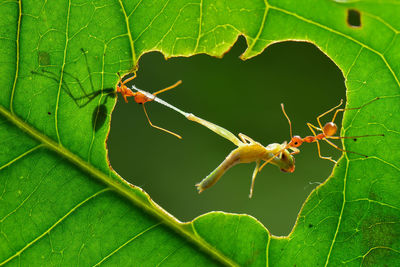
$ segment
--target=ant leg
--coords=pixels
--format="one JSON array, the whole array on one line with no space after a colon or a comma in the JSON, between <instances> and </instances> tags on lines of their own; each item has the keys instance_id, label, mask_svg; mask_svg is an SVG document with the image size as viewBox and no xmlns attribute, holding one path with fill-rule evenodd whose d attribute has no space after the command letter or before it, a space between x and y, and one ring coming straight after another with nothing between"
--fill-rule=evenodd
<instances>
[{"instance_id":1,"label":"ant leg","mask_svg":"<svg viewBox=\"0 0 400 267\"><path fill-rule=\"evenodd\" d=\"M333 123L336 117L338 112L342 112L348 110L355 110L360 109L366 106L379 99L379 97L377 97L372 100L366 103L359 107L353 108L345 108L336 110L336 111L332 120Z\"/></svg>"},{"instance_id":2,"label":"ant leg","mask_svg":"<svg viewBox=\"0 0 400 267\"><path fill-rule=\"evenodd\" d=\"M320 123L320 118L331 112L336 109L340 107L343 103L343 99L341 99L340 103L336 106L332 108L324 113L318 116L317 119L319 126L322 129L323 128L321 122ZM336 117L336 112L335 115Z\"/></svg>"},{"instance_id":3,"label":"ant leg","mask_svg":"<svg viewBox=\"0 0 400 267\"><path fill-rule=\"evenodd\" d=\"M250 191L249 198L252 198L254 185L257 174L259 171L260 162L258 159L256 162L256 166L253 172L251 186Z\"/></svg>"},{"instance_id":4,"label":"ant leg","mask_svg":"<svg viewBox=\"0 0 400 267\"><path fill-rule=\"evenodd\" d=\"M155 95L156 95L169 90L174 88L181 84L182 82L180 79L179 81L172 85L166 88L160 90L152 94Z\"/></svg>"},{"instance_id":5,"label":"ant leg","mask_svg":"<svg viewBox=\"0 0 400 267\"><path fill-rule=\"evenodd\" d=\"M121 94L127 104L128 102L127 97L134 96L137 94L135 93L134 93L124 84L136 78L136 72L132 77L125 79L123 82L119 72L117 72L117 74L119 78L119 84L116 85L116 92L122 93Z\"/></svg>"},{"instance_id":6,"label":"ant leg","mask_svg":"<svg viewBox=\"0 0 400 267\"><path fill-rule=\"evenodd\" d=\"M321 155L320 150L320 145L318 140L315 142L317 143L318 153L320 158L332 161L335 165L337 162L330 157L326 157ZM329 141L325 139L323 140L327 141L329 144Z\"/></svg>"},{"instance_id":7,"label":"ant leg","mask_svg":"<svg viewBox=\"0 0 400 267\"><path fill-rule=\"evenodd\" d=\"M238 135L241 140L245 143L247 144L254 143L255 143L255 141L249 137L241 133L238 134Z\"/></svg>"},{"instance_id":8,"label":"ant leg","mask_svg":"<svg viewBox=\"0 0 400 267\"><path fill-rule=\"evenodd\" d=\"M117 75L118 74L120 80L121 86L125 85L126 83L136 78L136 74L135 72L133 76L128 78L123 81L122 80L121 76L120 75L118 71Z\"/></svg>"},{"instance_id":9,"label":"ant leg","mask_svg":"<svg viewBox=\"0 0 400 267\"><path fill-rule=\"evenodd\" d=\"M155 125L154 126L150 120L145 107L145 106L144 102L142 105L146 116L149 123L152 127L163 131L175 136L176 137L180 139L181 139L183 138L179 135L170 131Z\"/></svg>"},{"instance_id":10,"label":"ant leg","mask_svg":"<svg viewBox=\"0 0 400 267\"><path fill-rule=\"evenodd\" d=\"M281 158L282 152L287 148L284 148L282 149L272 157L264 162L259 169L259 172L261 172L261 171L264 167L266 165L271 162L274 158L278 157Z\"/></svg>"},{"instance_id":11,"label":"ant leg","mask_svg":"<svg viewBox=\"0 0 400 267\"><path fill-rule=\"evenodd\" d=\"M386 136L383 134L370 134L370 135L354 136L329 136L330 139L336 139L334 140L341 139L351 139L363 137L371 137L382 136Z\"/></svg>"},{"instance_id":12,"label":"ant leg","mask_svg":"<svg viewBox=\"0 0 400 267\"><path fill-rule=\"evenodd\" d=\"M294 147L293 147L288 148L292 150L293 151L289 154L292 155L299 154L300 152L300 150Z\"/></svg>"},{"instance_id":13,"label":"ant leg","mask_svg":"<svg viewBox=\"0 0 400 267\"><path fill-rule=\"evenodd\" d=\"M326 157L321 155L320 149L320 145L318 140L315 140L316 144L317 144L318 154L320 158L332 161L333 162L336 164L337 162L330 157ZM313 131L313 127L317 129L318 129L318 128L310 123L307 123L307 125L315 137L316 135L316 134L314 130ZM323 139L326 141L329 141L325 139Z\"/></svg>"},{"instance_id":14,"label":"ant leg","mask_svg":"<svg viewBox=\"0 0 400 267\"><path fill-rule=\"evenodd\" d=\"M359 155L363 156L367 158L369 156L360 153L351 151L345 150L337 146L337 145L326 139L324 139L328 144L339 150L343 152L356 154Z\"/></svg>"},{"instance_id":15,"label":"ant leg","mask_svg":"<svg viewBox=\"0 0 400 267\"><path fill-rule=\"evenodd\" d=\"M322 128L320 128L310 123L307 123L307 126L310 128L311 127L318 131L319 131L323 132ZM317 134L313 131L312 131L314 135L315 137L316 135Z\"/></svg>"}]
</instances>

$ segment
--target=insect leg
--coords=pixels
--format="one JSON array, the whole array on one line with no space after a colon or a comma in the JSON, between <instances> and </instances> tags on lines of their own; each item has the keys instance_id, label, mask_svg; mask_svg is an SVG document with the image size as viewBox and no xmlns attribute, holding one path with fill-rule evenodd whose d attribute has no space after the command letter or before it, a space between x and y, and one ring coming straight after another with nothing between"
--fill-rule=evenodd
<instances>
[{"instance_id":1,"label":"insect leg","mask_svg":"<svg viewBox=\"0 0 400 267\"><path fill-rule=\"evenodd\" d=\"M258 159L256 162L256 166L253 172L251 186L250 191L249 198L252 198L254 185L257 174L259 171L260 162Z\"/></svg>"},{"instance_id":2,"label":"insect leg","mask_svg":"<svg viewBox=\"0 0 400 267\"><path fill-rule=\"evenodd\" d=\"M245 143L249 144L251 143L255 143L255 141L249 137L241 133L238 134L238 135L241 140Z\"/></svg>"},{"instance_id":3,"label":"insect leg","mask_svg":"<svg viewBox=\"0 0 400 267\"><path fill-rule=\"evenodd\" d=\"M195 114L189 114L185 117L187 117L187 119L198 123L204 126L221 136L227 139L233 143L238 146L242 144L242 142L232 133L224 128L203 119L194 115Z\"/></svg>"}]
</instances>

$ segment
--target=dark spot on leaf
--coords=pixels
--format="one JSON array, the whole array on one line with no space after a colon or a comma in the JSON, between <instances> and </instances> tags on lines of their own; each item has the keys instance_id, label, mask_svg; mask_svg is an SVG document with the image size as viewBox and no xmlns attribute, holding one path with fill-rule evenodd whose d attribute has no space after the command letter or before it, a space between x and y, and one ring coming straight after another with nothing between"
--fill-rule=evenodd
<instances>
[{"instance_id":1,"label":"dark spot on leaf","mask_svg":"<svg viewBox=\"0 0 400 267\"><path fill-rule=\"evenodd\" d=\"M351 27L361 27L361 13L357 10L353 9L349 9L347 13L347 24Z\"/></svg>"},{"instance_id":2,"label":"dark spot on leaf","mask_svg":"<svg viewBox=\"0 0 400 267\"><path fill-rule=\"evenodd\" d=\"M48 112L48 115L51 115L51 112Z\"/></svg>"},{"instance_id":3,"label":"dark spot on leaf","mask_svg":"<svg viewBox=\"0 0 400 267\"><path fill-rule=\"evenodd\" d=\"M357 141L357 138L352 139L355 141Z\"/></svg>"},{"instance_id":4,"label":"dark spot on leaf","mask_svg":"<svg viewBox=\"0 0 400 267\"><path fill-rule=\"evenodd\" d=\"M39 66L48 65L52 64L51 63L50 60L50 56L47 52L43 51L38 51L38 56Z\"/></svg>"},{"instance_id":5,"label":"dark spot on leaf","mask_svg":"<svg viewBox=\"0 0 400 267\"><path fill-rule=\"evenodd\" d=\"M313 227L313 224L309 224L308 227L311 228Z\"/></svg>"},{"instance_id":6,"label":"dark spot on leaf","mask_svg":"<svg viewBox=\"0 0 400 267\"><path fill-rule=\"evenodd\" d=\"M378 201L376 200L381 201L377 199L378 196L372 191L370 191L368 197L370 200L373 200Z\"/></svg>"},{"instance_id":7,"label":"dark spot on leaf","mask_svg":"<svg viewBox=\"0 0 400 267\"><path fill-rule=\"evenodd\" d=\"M102 104L100 105L98 105L94 110L92 116L92 124L95 131L96 132L103 126L106 120L107 116L107 109L106 105Z\"/></svg>"}]
</instances>

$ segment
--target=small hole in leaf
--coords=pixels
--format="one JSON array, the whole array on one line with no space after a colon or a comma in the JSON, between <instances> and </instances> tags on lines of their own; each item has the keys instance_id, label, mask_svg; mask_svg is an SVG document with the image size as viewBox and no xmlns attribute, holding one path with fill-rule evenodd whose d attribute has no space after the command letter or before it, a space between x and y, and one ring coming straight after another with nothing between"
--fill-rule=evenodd
<instances>
[{"instance_id":1,"label":"small hole in leaf","mask_svg":"<svg viewBox=\"0 0 400 267\"><path fill-rule=\"evenodd\" d=\"M347 24L351 27L361 27L361 13L357 10L353 9L349 9L347 13Z\"/></svg>"}]
</instances>

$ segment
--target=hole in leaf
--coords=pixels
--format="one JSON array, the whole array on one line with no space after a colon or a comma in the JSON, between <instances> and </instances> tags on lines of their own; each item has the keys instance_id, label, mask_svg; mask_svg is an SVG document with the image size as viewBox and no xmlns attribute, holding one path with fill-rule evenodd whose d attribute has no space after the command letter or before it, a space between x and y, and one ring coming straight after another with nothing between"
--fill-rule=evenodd
<instances>
[{"instance_id":1,"label":"hole in leaf","mask_svg":"<svg viewBox=\"0 0 400 267\"><path fill-rule=\"evenodd\" d=\"M353 9L349 9L347 13L347 24L352 27L361 27L361 13L357 10Z\"/></svg>"},{"instance_id":2,"label":"hole in leaf","mask_svg":"<svg viewBox=\"0 0 400 267\"><path fill-rule=\"evenodd\" d=\"M111 130L107 144L111 165L121 176L148 192L154 201L182 221L188 221L204 213L215 210L248 214L257 218L275 235L287 235L293 227L300 209L309 194L318 184L309 185L310 181L322 182L331 174L333 163L319 158L315 144L306 144L296 158L296 172L283 174L276 166L268 165L258 174L252 200L248 198L252 173L256 164L239 164L231 168L216 184L199 195L194 185L199 182L218 166L235 147L232 143L201 126L187 120L182 116L156 103L145 104L152 123L181 135L182 140L151 127L148 123L142 108L131 100L127 105L120 97L112 115ZM133 82L138 88L151 92L167 87L181 79L183 83L178 87L157 96L183 110L222 126L236 135L241 132L264 145L280 142L289 139L289 126L281 110L280 103L284 103L293 125L293 133L303 136L311 134L306 122L316 123L316 117L339 103L345 92L343 75L334 63L311 43L289 42L274 44L257 57L244 61L238 58L246 48L245 38L240 38L234 47L221 59L200 55L187 58L173 58L165 60L163 55L155 52L146 54L140 59L137 77ZM342 153L322 143L321 154L338 159Z\"/></svg>"}]
</instances>

